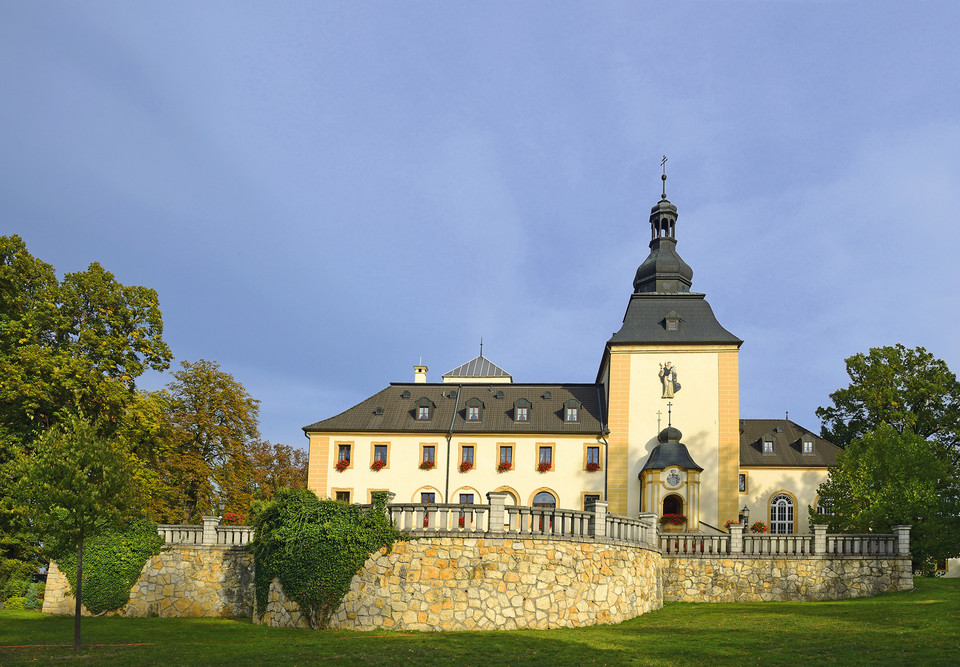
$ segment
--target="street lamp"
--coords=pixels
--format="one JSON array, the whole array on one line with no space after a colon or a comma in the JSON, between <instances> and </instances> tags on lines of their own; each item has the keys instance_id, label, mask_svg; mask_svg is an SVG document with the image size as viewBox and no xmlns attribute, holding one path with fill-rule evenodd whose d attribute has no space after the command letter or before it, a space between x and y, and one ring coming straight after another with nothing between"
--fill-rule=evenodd
<instances>
[{"instance_id":1,"label":"street lamp","mask_svg":"<svg viewBox=\"0 0 960 667\"><path fill-rule=\"evenodd\" d=\"M749 510L746 504L740 512L740 521L744 526L745 529L749 521Z\"/></svg>"}]
</instances>

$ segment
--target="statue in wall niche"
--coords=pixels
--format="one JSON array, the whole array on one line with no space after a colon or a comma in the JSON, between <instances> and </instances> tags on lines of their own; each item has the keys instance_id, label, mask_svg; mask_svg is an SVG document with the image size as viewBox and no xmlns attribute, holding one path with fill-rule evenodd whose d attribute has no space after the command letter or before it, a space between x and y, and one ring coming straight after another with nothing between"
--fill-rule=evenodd
<instances>
[{"instance_id":1,"label":"statue in wall niche","mask_svg":"<svg viewBox=\"0 0 960 667\"><path fill-rule=\"evenodd\" d=\"M681 386L677 379L676 369L670 361L660 364L659 377L661 381L663 389L662 394L662 398L673 398L676 392L680 390Z\"/></svg>"}]
</instances>

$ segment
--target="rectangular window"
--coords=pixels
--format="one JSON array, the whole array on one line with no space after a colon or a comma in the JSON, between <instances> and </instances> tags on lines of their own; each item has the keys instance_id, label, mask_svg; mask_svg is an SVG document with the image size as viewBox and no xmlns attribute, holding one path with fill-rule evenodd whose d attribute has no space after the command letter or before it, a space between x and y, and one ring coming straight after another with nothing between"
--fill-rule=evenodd
<instances>
[{"instance_id":1,"label":"rectangular window","mask_svg":"<svg viewBox=\"0 0 960 667\"><path fill-rule=\"evenodd\" d=\"M435 463L435 446L431 445L424 445L422 449L422 461L426 462Z\"/></svg>"},{"instance_id":2,"label":"rectangular window","mask_svg":"<svg viewBox=\"0 0 960 667\"><path fill-rule=\"evenodd\" d=\"M574 407L566 407L566 422L578 422L578 408Z\"/></svg>"},{"instance_id":3,"label":"rectangular window","mask_svg":"<svg viewBox=\"0 0 960 667\"><path fill-rule=\"evenodd\" d=\"M803 455L813 455L813 444L812 440L805 440L802 445L803 449Z\"/></svg>"},{"instance_id":4,"label":"rectangular window","mask_svg":"<svg viewBox=\"0 0 960 667\"><path fill-rule=\"evenodd\" d=\"M592 511L594 503L600 501L601 497L600 494L583 494L583 511Z\"/></svg>"},{"instance_id":5,"label":"rectangular window","mask_svg":"<svg viewBox=\"0 0 960 667\"><path fill-rule=\"evenodd\" d=\"M747 493L747 473L740 473L738 476L738 485L740 493Z\"/></svg>"},{"instance_id":6,"label":"rectangular window","mask_svg":"<svg viewBox=\"0 0 960 667\"><path fill-rule=\"evenodd\" d=\"M538 462L545 464L552 464L552 446L540 446L538 456Z\"/></svg>"},{"instance_id":7,"label":"rectangular window","mask_svg":"<svg viewBox=\"0 0 960 667\"><path fill-rule=\"evenodd\" d=\"M350 503L350 491L335 491L335 501Z\"/></svg>"},{"instance_id":8,"label":"rectangular window","mask_svg":"<svg viewBox=\"0 0 960 667\"><path fill-rule=\"evenodd\" d=\"M501 445L499 453L499 463L512 464L512 457L513 447L508 445Z\"/></svg>"},{"instance_id":9,"label":"rectangular window","mask_svg":"<svg viewBox=\"0 0 960 667\"><path fill-rule=\"evenodd\" d=\"M516 421L521 422L528 422L528 412L529 408L525 407L516 407Z\"/></svg>"},{"instance_id":10,"label":"rectangular window","mask_svg":"<svg viewBox=\"0 0 960 667\"><path fill-rule=\"evenodd\" d=\"M421 503L432 504L436 502L436 494L433 492L421 492Z\"/></svg>"},{"instance_id":11,"label":"rectangular window","mask_svg":"<svg viewBox=\"0 0 960 667\"><path fill-rule=\"evenodd\" d=\"M338 461L345 461L349 463L351 458L351 444L338 444Z\"/></svg>"},{"instance_id":12,"label":"rectangular window","mask_svg":"<svg viewBox=\"0 0 960 667\"><path fill-rule=\"evenodd\" d=\"M418 406L417 419L420 420L429 420L430 416L430 410L429 406Z\"/></svg>"},{"instance_id":13,"label":"rectangular window","mask_svg":"<svg viewBox=\"0 0 960 667\"><path fill-rule=\"evenodd\" d=\"M466 504L470 505L474 504L474 494L470 493L460 493L460 504Z\"/></svg>"},{"instance_id":14,"label":"rectangular window","mask_svg":"<svg viewBox=\"0 0 960 667\"><path fill-rule=\"evenodd\" d=\"M599 446L587 446L587 464L594 464L599 466L600 460L600 450Z\"/></svg>"},{"instance_id":15,"label":"rectangular window","mask_svg":"<svg viewBox=\"0 0 960 667\"><path fill-rule=\"evenodd\" d=\"M763 441L763 454L773 454L773 448L774 444L773 441Z\"/></svg>"},{"instance_id":16,"label":"rectangular window","mask_svg":"<svg viewBox=\"0 0 960 667\"><path fill-rule=\"evenodd\" d=\"M374 461L381 461L385 463L387 462L388 446L385 444L374 444Z\"/></svg>"},{"instance_id":17,"label":"rectangular window","mask_svg":"<svg viewBox=\"0 0 960 667\"><path fill-rule=\"evenodd\" d=\"M677 330L677 324L678 324L676 320L667 320L667 329L670 330Z\"/></svg>"},{"instance_id":18,"label":"rectangular window","mask_svg":"<svg viewBox=\"0 0 960 667\"><path fill-rule=\"evenodd\" d=\"M467 421L480 421L480 410L479 406L467 406Z\"/></svg>"},{"instance_id":19,"label":"rectangular window","mask_svg":"<svg viewBox=\"0 0 960 667\"><path fill-rule=\"evenodd\" d=\"M474 462L474 445L463 445L461 449L461 463L468 463L472 465Z\"/></svg>"}]
</instances>

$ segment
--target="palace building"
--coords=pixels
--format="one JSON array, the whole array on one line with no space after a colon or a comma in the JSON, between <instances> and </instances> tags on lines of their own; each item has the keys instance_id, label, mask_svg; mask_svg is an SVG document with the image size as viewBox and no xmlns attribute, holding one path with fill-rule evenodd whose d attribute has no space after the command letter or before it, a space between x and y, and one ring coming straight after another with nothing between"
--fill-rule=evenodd
<instances>
[{"instance_id":1,"label":"palace building","mask_svg":"<svg viewBox=\"0 0 960 667\"><path fill-rule=\"evenodd\" d=\"M484 503L488 491L505 491L514 504L581 509L592 499L607 501L609 513L635 517L642 512L682 515L687 532L716 532L747 508L750 522L763 521L776 533L808 532L808 506L817 508L816 492L839 448L789 420L740 418L738 356L743 341L720 325L703 293L691 292L693 271L677 252L677 210L664 193L650 213L650 253L637 270L621 328L605 343L594 383L522 383L481 355L442 376L442 382L427 382L427 366L415 366L413 383L393 383L347 411L302 428L309 438L308 487L320 496L352 502L369 502L371 491L394 491L397 502Z\"/></svg>"}]
</instances>

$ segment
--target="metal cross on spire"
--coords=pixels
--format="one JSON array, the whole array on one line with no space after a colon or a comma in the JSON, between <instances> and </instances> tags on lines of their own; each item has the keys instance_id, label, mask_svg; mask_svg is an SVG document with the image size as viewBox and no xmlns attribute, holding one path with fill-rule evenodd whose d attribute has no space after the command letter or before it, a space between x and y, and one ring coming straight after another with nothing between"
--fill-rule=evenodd
<instances>
[{"instance_id":1,"label":"metal cross on spire","mask_svg":"<svg viewBox=\"0 0 960 667\"><path fill-rule=\"evenodd\" d=\"M672 402L668 402L667 404L668 410L668 428L672 426L672 422L671 424L672 418Z\"/></svg>"},{"instance_id":2,"label":"metal cross on spire","mask_svg":"<svg viewBox=\"0 0 960 667\"><path fill-rule=\"evenodd\" d=\"M662 199L666 199L665 185L667 178L665 170L665 166L668 160L667 156L663 155L661 162L661 165L663 169L662 180Z\"/></svg>"},{"instance_id":3,"label":"metal cross on spire","mask_svg":"<svg viewBox=\"0 0 960 667\"><path fill-rule=\"evenodd\" d=\"M661 429L661 417L662 413L659 409L656 413L657 415L658 423L657 432L659 433Z\"/></svg>"}]
</instances>

